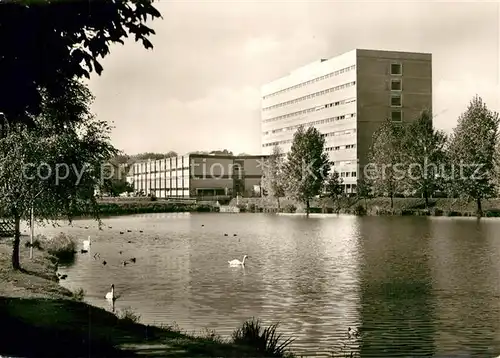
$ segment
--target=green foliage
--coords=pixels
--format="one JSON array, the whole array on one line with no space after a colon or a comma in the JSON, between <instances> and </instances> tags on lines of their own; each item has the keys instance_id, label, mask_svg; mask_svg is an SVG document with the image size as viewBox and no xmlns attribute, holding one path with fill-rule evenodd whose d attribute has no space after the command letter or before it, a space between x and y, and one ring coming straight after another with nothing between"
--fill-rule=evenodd
<instances>
[{"instance_id":1,"label":"green foliage","mask_svg":"<svg viewBox=\"0 0 500 358\"><path fill-rule=\"evenodd\" d=\"M426 201L426 206L429 205L429 198L440 186L440 181L445 168L445 154L446 136L443 131L434 130L432 122L432 114L428 111L422 111L417 120L409 124L406 128L404 135L402 146L402 158L408 171L404 179L405 188L412 193L422 193Z\"/></svg>"},{"instance_id":2,"label":"green foliage","mask_svg":"<svg viewBox=\"0 0 500 358\"><path fill-rule=\"evenodd\" d=\"M388 119L382 125L373 135L373 141L369 157L369 167L365 169L365 178L371 185L376 195L391 197L391 207L392 209L394 196L403 189L402 180L405 176L405 166L402 160L402 139L404 135L404 128L399 124L395 123Z\"/></svg>"},{"instance_id":3,"label":"green foliage","mask_svg":"<svg viewBox=\"0 0 500 358\"><path fill-rule=\"evenodd\" d=\"M234 331L232 337L234 343L237 344L250 346L256 349L258 353L263 354L267 357L283 357L287 356L288 348L293 341L293 339L289 338L285 340L282 340L282 335L277 333L278 324L272 325L263 329L260 321L253 319L251 321L247 321L243 323L242 327Z\"/></svg>"},{"instance_id":4,"label":"green foliage","mask_svg":"<svg viewBox=\"0 0 500 358\"><path fill-rule=\"evenodd\" d=\"M306 213L309 214L310 204L310 200L321 193L325 179L328 175L330 170L330 166L327 155L324 150L325 139L316 128L310 127L306 130L301 125L294 135L291 151L288 153L287 160L284 171L287 182L286 190L288 195L292 198L302 203L306 203Z\"/></svg>"},{"instance_id":5,"label":"green foliage","mask_svg":"<svg viewBox=\"0 0 500 358\"><path fill-rule=\"evenodd\" d=\"M475 96L471 101L466 111L459 117L457 126L452 134L448 148L448 152L451 168L448 184L453 192L462 197L476 200L478 214L482 213L481 200L492 197L495 193L495 188L497 173L495 173L496 165L495 161L498 142L498 132L499 118L498 113L489 110L480 97Z\"/></svg>"},{"instance_id":6,"label":"green foliage","mask_svg":"<svg viewBox=\"0 0 500 358\"><path fill-rule=\"evenodd\" d=\"M160 18L161 14L155 8L150 0L98 1L79 0L65 1L36 1L20 0L4 2L0 5L0 41L2 45L0 57L0 76L3 88L7 89L0 97L0 108L11 122L20 122L30 124L42 111L43 98L40 89L46 90L50 98L58 99L59 113L65 105L63 98L67 90L67 83L74 78L90 77L91 72L102 73L103 68L99 61L110 53L109 49L112 43L121 43L130 34L148 50L153 47L148 38L155 32L145 24L148 19ZM68 113L80 112L69 107ZM52 118L65 122L69 120L57 117Z\"/></svg>"},{"instance_id":7,"label":"green foliage","mask_svg":"<svg viewBox=\"0 0 500 358\"><path fill-rule=\"evenodd\" d=\"M333 171L328 177L325 182L324 189L325 195L331 199L334 205L334 209L337 214L340 210L340 200L344 194L343 189L343 180L337 171Z\"/></svg>"},{"instance_id":8,"label":"green foliage","mask_svg":"<svg viewBox=\"0 0 500 358\"><path fill-rule=\"evenodd\" d=\"M284 157L279 147L275 146L272 153L266 160L264 164L262 182L261 181L262 189L266 191L268 196L272 197L277 199L278 205L278 211L280 208L280 204L279 199L285 196L285 187L284 164Z\"/></svg>"}]
</instances>

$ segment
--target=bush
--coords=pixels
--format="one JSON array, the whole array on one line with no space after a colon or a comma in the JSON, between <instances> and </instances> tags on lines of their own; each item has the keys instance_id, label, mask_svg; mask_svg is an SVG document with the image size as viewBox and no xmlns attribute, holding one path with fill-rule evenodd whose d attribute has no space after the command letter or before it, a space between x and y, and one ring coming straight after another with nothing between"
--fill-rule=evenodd
<instances>
[{"instance_id":1,"label":"bush","mask_svg":"<svg viewBox=\"0 0 500 358\"><path fill-rule=\"evenodd\" d=\"M292 204L288 204L284 206L283 211L283 212L288 213L295 213L297 209L298 208L294 205Z\"/></svg>"},{"instance_id":2,"label":"bush","mask_svg":"<svg viewBox=\"0 0 500 358\"><path fill-rule=\"evenodd\" d=\"M131 308L126 308L117 312L117 316L122 323L138 323L140 320L140 315L136 314Z\"/></svg>"},{"instance_id":3,"label":"bush","mask_svg":"<svg viewBox=\"0 0 500 358\"><path fill-rule=\"evenodd\" d=\"M491 210L487 210L484 212L484 216L489 217L500 217L500 209L489 209Z\"/></svg>"},{"instance_id":4,"label":"bush","mask_svg":"<svg viewBox=\"0 0 500 358\"><path fill-rule=\"evenodd\" d=\"M256 205L253 203L249 203L247 206L247 210L250 212L256 212Z\"/></svg>"},{"instance_id":5,"label":"bush","mask_svg":"<svg viewBox=\"0 0 500 358\"><path fill-rule=\"evenodd\" d=\"M48 253L54 256L60 260L65 261L74 259L76 247L76 243L74 239L68 235L64 234L65 233L61 233L48 240L47 239L46 248Z\"/></svg>"},{"instance_id":6,"label":"bush","mask_svg":"<svg viewBox=\"0 0 500 358\"><path fill-rule=\"evenodd\" d=\"M443 214L443 210L438 208L434 208L431 212L432 215L435 216L442 216Z\"/></svg>"},{"instance_id":7,"label":"bush","mask_svg":"<svg viewBox=\"0 0 500 358\"><path fill-rule=\"evenodd\" d=\"M85 291L81 288L77 290L73 292L72 293L73 300L74 299L78 301L83 301L85 296Z\"/></svg>"},{"instance_id":8,"label":"bush","mask_svg":"<svg viewBox=\"0 0 500 358\"><path fill-rule=\"evenodd\" d=\"M367 214L366 209L363 205L359 204L354 208L354 214L358 216L363 216Z\"/></svg>"},{"instance_id":9,"label":"bush","mask_svg":"<svg viewBox=\"0 0 500 358\"><path fill-rule=\"evenodd\" d=\"M252 319L251 321L247 321L243 323L242 327L233 332L232 337L234 343L236 344L248 346L255 348L257 352L263 354L267 357L285 357L289 355L288 347L294 340L290 338L284 340L280 343L282 335L276 332L278 324L275 324L263 329L259 320Z\"/></svg>"}]
</instances>

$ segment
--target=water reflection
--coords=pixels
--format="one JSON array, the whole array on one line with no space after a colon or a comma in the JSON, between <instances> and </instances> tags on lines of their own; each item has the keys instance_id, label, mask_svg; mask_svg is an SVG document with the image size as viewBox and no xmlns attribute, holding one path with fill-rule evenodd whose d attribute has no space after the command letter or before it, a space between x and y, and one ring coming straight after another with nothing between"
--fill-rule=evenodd
<instances>
[{"instance_id":1,"label":"water reflection","mask_svg":"<svg viewBox=\"0 0 500 358\"><path fill-rule=\"evenodd\" d=\"M434 355L433 338L435 334L434 319L434 309L435 299L433 295L429 263L427 255L429 242L429 224L426 218L384 218L368 217L360 220L360 233L363 239L361 245L362 256L361 301L360 309L362 338L361 347L361 356L376 357ZM418 225L414 220L419 220Z\"/></svg>"},{"instance_id":2,"label":"water reflection","mask_svg":"<svg viewBox=\"0 0 500 358\"><path fill-rule=\"evenodd\" d=\"M434 219L430 221L433 239L430 247L433 267L434 289L438 294L440 299L436 303L436 321L440 328L435 337L438 353L447 355L463 353L467 353L473 356L491 356L499 354L500 336L500 292L499 285L500 281L499 246L491 230L492 222L479 222L475 219L465 219L461 218L450 220Z\"/></svg>"},{"instance_id":3,"label":"water reflection","mask_svg":"<svg viewBox=\"0 0 500 358\"><path fill-rule=\"evenodd\" d=\"M120 297L115 304L117 311L131 306L144 323L169 324L175 321L183 328L191 331L209 327L227 336L244 320L253 316L261 318L265 324L281 321L280 332L298 339L293 346L297 353L324 353L345 340L347 327L359 327L367 332L359 343L362 357L412 356L468 352L479 357L500 353L500 303L500 243L497 239L500 220L481 220L387 217L313 216L309 217L254 214L152 214L105 219L105 229L101 232L90 221L81 221L67 231L81 240L91 234L93 241L90 254L77 254L74 266L61 268L68 278L61 283L72 290L83 288L88 302L111 310L104 297L112 283ZM229 267L226 261L240 257L250 255L245 267ZM59 233L61 229L48 227L36 233ZM125 267L120 262L134 256L138 261ZM94 252L100 252L99 261L92 258Z\"/></svg>"}]
</instances>

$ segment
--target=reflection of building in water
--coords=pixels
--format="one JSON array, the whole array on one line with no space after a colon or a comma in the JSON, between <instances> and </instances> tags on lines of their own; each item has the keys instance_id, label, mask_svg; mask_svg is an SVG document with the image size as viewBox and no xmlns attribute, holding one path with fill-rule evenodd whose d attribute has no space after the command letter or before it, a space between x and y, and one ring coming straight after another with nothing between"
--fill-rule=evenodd
<instances>
[{"instance_id":1,"label":"reflection of building in water","mask_svg":"<svg viewBox=\"0 0 500 358\"><path fill-rule=\"evenodd\" d=\"M290 269L293 280L290 295L293 299L290 310L297 318L293 332L294 337L300 332L298 337L300 341L293 345L299 349L301 343L317 347L316 354L328 354L333 347L345 342L347 327L355 327L359 321L357 308L359 304L358 255L356 228L355 223L356 218L335 218L333 224L330 218L315 218L307 221L293 220L302 226L301 230L290 228L290 237L293 242L294 250L293 254L294 264ZM304 239L303 232L313 233Z\"/></svg>"},{"instance_id":2,"label":"reflection of building in water","mask_svg":"<svg viewBox=\"0 0 500 358\"><path fill-rule=\"evenodd\" d=\"M361 339L361 357L385 357L396 356L405 357L422 355L433 356L436 319L434 309L435 301L432 290L432 275L429 265L429 222L425 219L412 222L399 218L365 217L359 220L361 256L362 256L360 281L361 289L361 303L360 307L361 331L369 332Z\"/></svg>"},{"instance_id":3,"label":"reflection of building in water","mask_svg":"<svg viewBox=\"0 0 500 358\"><path fill-rule=\"evenodd\" d=\"M431 220L431 230L430 255L432 268L433 288L438 294L435 307L436 317L440 324L435 340L437 354L448 355L462 353L468 353L472 356L482 356L486 357L500 354L500 305L499 301L500 291L500 247L498 243L498 232L499 226L490 223L467 220Z\"/></svg>"}]
</instances>

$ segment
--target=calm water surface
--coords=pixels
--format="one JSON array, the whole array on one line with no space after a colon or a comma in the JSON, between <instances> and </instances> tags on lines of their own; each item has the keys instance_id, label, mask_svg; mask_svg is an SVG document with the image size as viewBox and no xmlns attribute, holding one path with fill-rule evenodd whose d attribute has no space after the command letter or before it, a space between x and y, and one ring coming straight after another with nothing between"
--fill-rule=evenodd
<instances>
[{"instance_id":1,"label":"calm water surface","mask_svg":"<svg viewBox=\"0 0 500 358\"><path fill-rule=\"evenodd\" d=\"M297 338L293 346L295 352L310 355L321 355L329 352L345 341L347 327L357 327L365 333L358 344L362 357L403 357L449 355L469 357L490 357L500 354L500 220L398 217L296 216L253 214L149 214L105 219L102 232L92 221L77 221L73 227L37 228L37 232L48 234L64 231L75 235L81 241L92 235L91 254L79 254L74 265L60 269L69 276L62 284L72 290L84 288L88 303L111 309L103 297L113 283L119 296L115 309L131 308L140 315L142 323L169 324L174 323L191 332L211 327L226 336L245 320L253 316L261 318L265 323L281 322L281 332ZM245 254L250 256L244 269L228 267L227 261ZM135 256L138 262L123 267L120 262ZM92 255L100 252L100 259L94 260Z\"/></svg>"}]
</instances>

